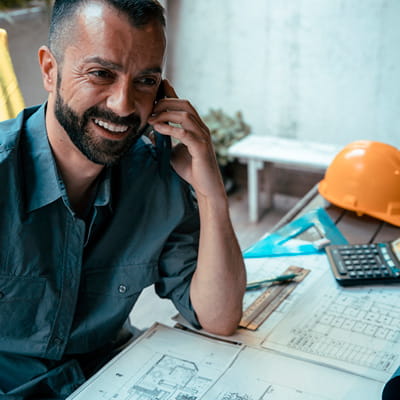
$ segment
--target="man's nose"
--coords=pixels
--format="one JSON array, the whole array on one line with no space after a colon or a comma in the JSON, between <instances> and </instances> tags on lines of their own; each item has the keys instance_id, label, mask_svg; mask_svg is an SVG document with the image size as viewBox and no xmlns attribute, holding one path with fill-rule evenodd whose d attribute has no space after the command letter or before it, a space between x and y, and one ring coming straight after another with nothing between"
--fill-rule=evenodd
<instances>
[{"instance_id":1,"label":"man's nose","mask_svg":"<svg viewBox=\"0 0 400 400\"><path fill-rule=\"evenodd\" d=\"M111 110L116 114L122 117L130 115L136 111L136 107L135 96L134 90L132 86L129 82L120 82L112 87L110 94L107 99L107 107Z\"/></svg>"}]
</instances>

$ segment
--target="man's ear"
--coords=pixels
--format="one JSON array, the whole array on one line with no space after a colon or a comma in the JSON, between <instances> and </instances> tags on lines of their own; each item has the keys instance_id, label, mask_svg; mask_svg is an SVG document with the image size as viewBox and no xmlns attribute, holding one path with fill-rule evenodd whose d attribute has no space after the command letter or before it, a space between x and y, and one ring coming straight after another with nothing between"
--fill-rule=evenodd
<instances>
[{"instance_id":1,"label":"man's ear","mask_svg":"<svg viewBox=\"0 0 400 400\"><path fill-rule=\"evenodd\" d=\"M50 50L47 46L41 46L38 52L39 61L43 82L44 87L46 91L50 93L55 91L56 87L57 79L57 63L54 56Z\"/></svg>"}]
</instances>

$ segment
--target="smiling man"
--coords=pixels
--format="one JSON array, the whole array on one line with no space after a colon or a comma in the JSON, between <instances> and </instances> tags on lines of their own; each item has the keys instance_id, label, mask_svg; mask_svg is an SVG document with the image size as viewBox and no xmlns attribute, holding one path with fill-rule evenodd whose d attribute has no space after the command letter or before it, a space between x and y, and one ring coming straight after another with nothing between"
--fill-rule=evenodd
<instances>
[{"instance_id":1,"label":"smiling man","mask_svg":"<svg viewBox=\"0 0 400 400\"><path fill-rule=\"evenodd\" d=\"M39 59L44 85L49 95L46 104L24 110L16 119L0 123L0 178L4 188L0 195L1 240L0 257L0 399L63 399L113 356L130 339L123 327L142 289L154 283L158 295L171 299L183 316L195 326L222 335L233 333L241 316L245 274L241 253L230 222L228 204L212 145L209 131L189 102L178 98L173 88L162 76L165 47L164 17L162 7L154 0L55 0L48 45L40 48ZM154 127L154 144L142 137L149 127ZM180 143L171 149L171 137Z\"/></svg>"}]
</instances>

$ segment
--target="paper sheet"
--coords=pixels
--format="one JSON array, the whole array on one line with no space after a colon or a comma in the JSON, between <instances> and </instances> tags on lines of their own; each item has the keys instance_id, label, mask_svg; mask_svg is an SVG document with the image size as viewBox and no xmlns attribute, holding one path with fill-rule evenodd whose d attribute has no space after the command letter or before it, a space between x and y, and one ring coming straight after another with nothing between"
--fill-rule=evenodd
<instances>
[{"instance_id":1,"label":"paper sheet","mask_svg":"<svg viewBox=\"0 0 400 400\"><path fill-rule=\"evenodd\" d=\"M286 316L265 340L262 345L266 348L272 349L314 362L321 363L343 369L357 374L384 382L394 373L400 364L400 296L399 285L374 286L346 288L341 287L332 281L331 275L326 272L316 283L289 312Z\"/></svg>"},{"instance_id":2,"label":"paper sheet","mask_svg":"<svg viewBox=\"0 0 400 400\"><path fill-rule=\"evenodd\" d=\"M257 331L249 331L245 329L238 329L231 339L237 341L256 347L261 345L265 338L272 330L289 312L291 308L306 292L329 268L328 260L325 254L316 254L314 255L308 255L265 258L256 258L246 259L245 262L248 282L264 279L272 278L283 273L286 268L292 265L310 269L311 271L304 280L296 288L292 293L266 321L261 326ZM244 298L243 309L246 309L265 289L247 291ZM187 326L189 325L182 316L178 315L174 319L181 324Z\"/></svg>"},{"instance_id":3,"label":"paper sheet","mask_svg":"<svg viewBox=\"0 0 400 400\"><path fill-rule=\"evenodd\" d=\"M200 399L207 391L227 369L241 350L241 346L228 344L157 324L150 329L141 337L130 345L73 394L66 399L71 400L113 400L117 399L132 400L155 400Z\"/></svg>"},{"instance_id":4,"label":"paper sheet","mask_svg":"<svg viewBox=\"0 0 400 400\"><path fill-rule=\"evenodd\" d=\"M365 400L376 398L381 389L376 382L319 366L311 365L299 360L292 360L273 352L226 343L210 339L198 334L187 332L157 324L150 329L145 335L134 342L66 400L156 400L322 400L355 400L355 393Z\"/></svg>"},{"instance_id":5,"label":"paper sheet","mask_svg":"<svg viewBox=\"0 0 400 400\"><path fill-rule=\"evenodd\" d=\"M321 366L312 364L299 360L288 358L277 353L245 347L238 355L237 359L228 370L204 396L203 400L339 400L375 400L380 398L382 387L378 382Z\"/></svg>"}]
</instances>

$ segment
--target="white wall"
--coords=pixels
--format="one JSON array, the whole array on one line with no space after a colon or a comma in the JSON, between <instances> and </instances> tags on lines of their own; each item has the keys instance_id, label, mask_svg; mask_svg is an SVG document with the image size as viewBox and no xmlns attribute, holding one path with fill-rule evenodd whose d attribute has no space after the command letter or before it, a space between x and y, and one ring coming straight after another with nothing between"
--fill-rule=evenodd
<instances>
[{"instance_id":1,"label":"white wall","mask_svg":"<svg viewBox=\"0 0 400 400\"><path fill-rule=\"evenodd\" d=\"M400 18L400 0L394 0L200 0L169 0L169 39L168 74L180 95L189 98L204 115L210 108L221 108L230 113L240 109L256 134L268 134L342 144L358 139L372 139L386 142L400 147Z\"/></svg>"}]
</instances>

